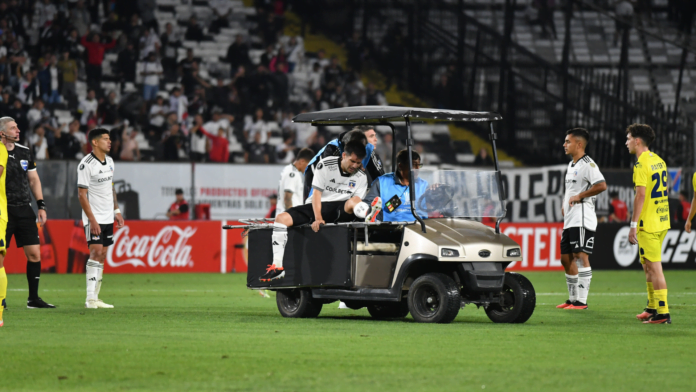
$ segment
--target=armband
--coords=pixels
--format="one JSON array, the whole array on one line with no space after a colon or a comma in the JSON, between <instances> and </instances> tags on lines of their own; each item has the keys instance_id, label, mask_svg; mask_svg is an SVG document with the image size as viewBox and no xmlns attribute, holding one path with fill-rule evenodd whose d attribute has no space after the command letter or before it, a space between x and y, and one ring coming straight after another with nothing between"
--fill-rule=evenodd
<instances>
[{"instance_id":1,"label":"armband","mask_svg":"<svg viewBox=\"0 0 696 392\"><path fill-rule=\"evenodd\" d=\"M637 222L631 222L630 224L630 228L637 228Z\"/></svg>"},{"instance_id":2,"label":"armband","mask_svg":"<svg viewBox=\"0 0 696 392\"><path fill-rule=\"evenodd\" d=\"M41 200L37 200L38 209L45 210L46 210L46 205L44 200L42 198Z\"/></svg>"},{"instance_id":3,"label":"armband","mask_svg":"<svg viewBox=\"0 0 696 392\"><path fill-rule=\"evenodd\" d=\"M115 209L114 212L114 214L121 214L121 213L120 209Z\"/></svg>"}]
</instances>

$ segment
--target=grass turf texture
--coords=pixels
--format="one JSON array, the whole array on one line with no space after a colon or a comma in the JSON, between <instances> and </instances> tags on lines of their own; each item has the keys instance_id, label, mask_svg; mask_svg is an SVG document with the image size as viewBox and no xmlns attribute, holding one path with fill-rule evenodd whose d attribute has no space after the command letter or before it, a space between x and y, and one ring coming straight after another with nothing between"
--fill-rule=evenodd
<instances>
[{"instance_id":1,"label":"grass turf texture","mask_svg":"<svg viewBox=\"0 0 696 392\"><path fill-rule=\"evenodd\" d=\"M570 391L605 390L609 391L668 390L693 390L692 376L696 358L696 271L667 273L673 325L643 325L634 317L645 305L643 274L639 272L594 272L588 311L555 310L567 297L563 273L526 273L538 291L536 312L525 325L491 324L483 310L468 305L451 325L416 324L409 316L405 321L373 321L365 310L337 310L337 303L325 305L319 319L284 319L278 313L274 298L266 299L245 288L245 275L182 274L160 275L105 275L102 298L116 309L84 309L84 275L43 275L41 296L60 307L52 310L26 310L26 278L21 275L9 275L8 310L4 316L6 326L0 329L0 390L247 390L278 391L403 390Z\"/></svg>"}]
</instances>

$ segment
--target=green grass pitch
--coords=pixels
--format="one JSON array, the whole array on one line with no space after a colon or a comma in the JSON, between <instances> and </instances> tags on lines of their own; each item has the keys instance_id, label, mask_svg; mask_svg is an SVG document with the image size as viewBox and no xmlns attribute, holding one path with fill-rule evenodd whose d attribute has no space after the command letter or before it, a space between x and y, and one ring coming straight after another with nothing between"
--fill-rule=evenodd
<instances>
[{"instance_id":1,"label":"green grass pitch","mask_svg":"<svg viewBox=\"0 0 696 392\"><path fill-rule=\"evenodd\" d=\"M410 317L403 321L373 321L365 310L339 310L336 303L325 305L319 319L284 319L278 313L274 298L266 299L245 288L245 274L105 275L101 298L116 306L115 310L84 310L85 276L43 275L41 296L60 307L53 310L28 310L23 306L26 298L26 278L21 275L9 275L8 310L4 316L6 326L0 329L0 390L84 390L105 391L138 390L321 391L587 391L694 390L693 376L696 365L696 271L666 273L673 325L643 325L634 317L645 305L643 273L594 271L588 311L557 310L554 306L566 299L564 273L526 273L537 290L537 309L525 325L491 324L483 310L468 305L451 325L415 324Z\"/></svg>"}]
</instances>

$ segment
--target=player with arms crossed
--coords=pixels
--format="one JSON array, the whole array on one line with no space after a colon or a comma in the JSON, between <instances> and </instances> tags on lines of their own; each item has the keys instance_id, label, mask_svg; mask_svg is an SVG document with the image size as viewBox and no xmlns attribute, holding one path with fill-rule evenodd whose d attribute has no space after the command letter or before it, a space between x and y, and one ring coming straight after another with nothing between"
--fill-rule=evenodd
<instances>
[{"instance_id":1,"label":"player with arms crossed","mask_svg":"<svg viewBox=\"0 0 696 392\"><path fill-rule=\"evenodd\" d=\"M592 275L589 259L594 247L594 239L597 223L595 208L596 196L607 189L606 182L597 165L585 152L589 139L589 132L582 128L574 128L566 132L566 137L563 145L566 154L572 156L572 161L569 163L565 179L565 195L562 208L564 219L564 227L560 244L561 260L565 270L569 299L556 308L573 309L587 309L587 301Z\"/></svg>"},{"instance_id":2,"label":"player with arms crossed","mask_svg":"<svg viewBox=\"0 0 696 392\"><path fill-rule=\"evenodd\" d=\"M667 302L667 286L661 264L662 244L670 225L667 182L667 166L662 158L648 149L655 138L655 133L650 126L643 124L632 124L626 129L627 139L626 145L630 153L637 155L637 161L634 166L633 177L635 192L634 208L630 224L629 239L630 244L638 244L640 260L646 275L648 298L648 306L636 317L645 323L660 324L664 323L672 324Z\"/></svg>"},{"instance_id":3,"label":"player with arms crossed","mask_svg":"<svg viewBox=\"0 0 696 392\"><path fill-rule=\"evenodd\" d=\"M296 159L293 163L286 166L282 169L278 193L278 199L276 207L276 216L290 208L303 204L304 172L307 166L314 156L314 152L308 148L304 148L300 150Z\"/></svg>"},{"instance_id":4,"label":"player with arms crossed","mask_svg":"<svg viewBox=\"0 0 696 392\"><path fill-rule=\"evenodd\" d=\"M46 222L46 207L43 198L41 183L31 149L18 143L20 131L15 120L9 117L1 117L0 122L0 131L3 143L6 147L8 152L6 192L8 209L8 223L4 241L9 245L14 235L17 248L23 248L27 260L26 273L29 291L27 303L27 309L56 307L43 301L38 295L39 281L41 273L41 259L40 242L37 224L37 216L31 206L31 195L33 194L37 202L38 210L38 223L42 225Z\"/></svg>"},{"instance_id":5,"label":"player with arms crossed","mask_svg":"<svg viewBox=\"0 0 696 392\"><path fill-rule=\"evenodd\" d=\"M113 308L113 306L105 303L98 298L102 282L104 264L109 246L113 244L113 226L115 217L119 229L123 227L124 223L113 188L114 164L113 159L107 155L111 148L111 143L108 130L101 128L96 128L89 132L89 140L93 149L92 153L83 158L78 166L78 195L80 204L82 208L82 219L91 256L87 262L86 271L87 294L85 308Z\"/></svg>"},{"instance_id":6,"label":"player with arms crossed","mask_svg":"<svg viewBox=\"0 0 696 392\"><path fill-rule=\"evenodd\" d=\"M355 217L353 210L356 205L361 202L367 190L367 175L361 168L363 159L366 155L365 145L359 141L352 141L347 143L341 157L332 156L321 159L315 169L312 184L312 194L305 204L291 208L276 217L273 230L272 239L273 264L269 265L265 274L259 278L262 283L284 278L283 259L288 235L286 228L310 223L313 230L318 233L321 224L353 221Z\"/></svg>"},{"instance_id":7,"label":"player with arms crossed","mask_svg":"<svg viewBox=\"0 0 696 392\"><path fill-rule=\"evenodd\" d=\"M4 144L0 143L0 302L5 302L7 290L7 278L4 266L4 260L6 253L6 248L5 235L8 222L7 202L5 186L6 180L6 170L8 158L8 153ZM4 326L3 317L3 312L4 308L0 305L0 327Z\"/></svg>"}]
</instances>

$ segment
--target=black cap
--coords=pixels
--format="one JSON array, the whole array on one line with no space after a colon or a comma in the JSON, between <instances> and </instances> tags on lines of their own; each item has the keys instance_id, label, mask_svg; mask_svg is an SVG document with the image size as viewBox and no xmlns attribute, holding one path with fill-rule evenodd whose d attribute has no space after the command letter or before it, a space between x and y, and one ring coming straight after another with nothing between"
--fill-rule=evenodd
<instances>
[{"instance_id":1,"label":"black cap","mask_svg":"<svg viewBox=\"0 0 696 392\"><path fill-rule=\"evenodd\" d=\"M175 193L175 195L179 195L179 194L183 195L184 193L182 189L180 188L176 188Z\"/></svg>"}]
</instances>

